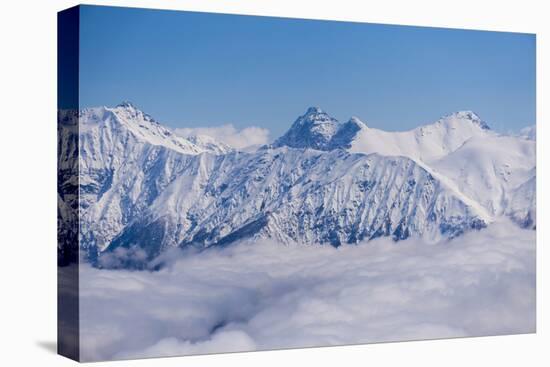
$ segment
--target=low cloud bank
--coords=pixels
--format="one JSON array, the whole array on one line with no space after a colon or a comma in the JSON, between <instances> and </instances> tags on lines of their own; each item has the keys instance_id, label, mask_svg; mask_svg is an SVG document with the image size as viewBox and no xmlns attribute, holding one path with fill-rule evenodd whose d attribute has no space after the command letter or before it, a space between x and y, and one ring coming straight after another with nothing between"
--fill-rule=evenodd
<instances>
[{"instance_id":1,"label":"low cloud bank","mask_svg":"<svg viewBox=\"0 0 550 367\"><path fill-rule=\"evenodd\" d=\"M221 250L213 250L195 254L169 253L167 266L159 272L104 270L83 266L80 277L81 354L84 361L298 347L535 332L535 231L521 229L509 223L499 223L479 232L473 232L445 243L429 244L413 239L395 243L385 238L354 246L343 246L337 249L327 246L285 246L265 241L260 243L243 243Z\"/></svg>"},{"instance_id":2,"label":"low cloud bank","mask_svg":"<svg viewBox=\"0 0 550 367\"><path fill-rule=\"evenodd\" d=\"M253 146L263 145L269 143L269 130L264 128L253 126L244 128L239 130L231 124L221 125L223 126L213 127L185 128L179 128L175 130L176 134L185 137L197 135L207 135L236 149L244 149Z\"/></svg>"}]
</instances>

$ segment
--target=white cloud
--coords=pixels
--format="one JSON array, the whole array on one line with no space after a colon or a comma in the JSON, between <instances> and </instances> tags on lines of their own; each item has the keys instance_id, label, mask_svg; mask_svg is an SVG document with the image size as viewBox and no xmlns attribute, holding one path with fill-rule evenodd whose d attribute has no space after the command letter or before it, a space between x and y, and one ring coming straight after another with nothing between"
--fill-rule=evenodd
<instances>
[{"instance_id":1,"label":"white cloud","mask_svg":"<svg viewBox=\"0 0 550 367\"><path fill-rule=\"evenodd\" d=\"M196 135L206 135L237 149L243 149L252 146L262 145L269 143L269 130L264 128L254 126L244 128L239 130L231 124L221 125L223 126L213 127L185 128L175 129L175 133L181 136L186 137Z\"/></svg>"},{"instance_id":2,"label":"white cloud","mask_svg":"<svg viewBox=\"0 0 550 367\"><path fill-rule=\"evenodd\" d=\"M169 356L180 355L207 354L227 352L231 352L237 350L255 350L255 345L252 339L243 331L236 330L234 331L224 331L213 334L211 338L205 341L199 342L182 341L174 337L166 338L161 340L155 344L143 350L139 350L127 353L124 352L118 353L116 357L124 359L131 358L145 358L153 356Z\"/></svg>"},{"instance_id":3,"label":"white cloud","mask_svg":"<svg viewBox=\"0 0 550 367\"><path fill-rule=\"evenodd\" d=\"M427 244L415 238L396 243L385 238L354 246L343 246L337 249L327 246L285 246L270 242L248 243L188 255L175 251L166 255L167 266L156 272L94 269L83 265L80 276L81 355L84 360L94 360L298 347L533 332L535 328L535 231L521 229L509 223L499 223L479 232L473 232L449 242Z\"/></svg>"}]
</instances>

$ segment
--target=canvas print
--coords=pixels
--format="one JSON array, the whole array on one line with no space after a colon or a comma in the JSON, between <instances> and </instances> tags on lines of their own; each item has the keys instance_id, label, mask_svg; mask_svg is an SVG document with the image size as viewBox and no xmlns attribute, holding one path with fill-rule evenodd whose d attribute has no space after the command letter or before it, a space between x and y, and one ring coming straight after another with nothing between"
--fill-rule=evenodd
<instances>
[{"instance_id":1,"label":"canvas print","mask_svg":"<svg viewBox=\"0 0 550 367\"><path fill-rule=\"evenodd\" d=\"M81 361L91 361L511 334L535 332L536 216L535 35L528 34L112 7L80 6L59 13L58 203L59 353Z\"/></svg>"}]
</instances>

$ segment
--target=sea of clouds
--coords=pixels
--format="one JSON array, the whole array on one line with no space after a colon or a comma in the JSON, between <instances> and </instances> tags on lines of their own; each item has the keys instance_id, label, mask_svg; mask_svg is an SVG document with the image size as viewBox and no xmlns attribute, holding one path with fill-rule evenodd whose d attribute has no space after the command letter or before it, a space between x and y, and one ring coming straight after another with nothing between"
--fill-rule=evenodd
<instances>
[{"instance_id":1,"label":"sea of clouds","mask_svg":"<svg viewBox=\"0 0 550 367\"><path fill-rule=\"evenodd\" d=\"M335 248L328 246L287 246L270 242L242 243L223 249L212 249L200 253L170 252L162 259L166 266L157 272L96 269L85 265L81 266L80 283L81 357L86 361L300 347L535 332L535 231L521 229L510 223L498 223L447 242L428 244L418 239L396 242L386 239Z\"/></svg>"}]
</instances>

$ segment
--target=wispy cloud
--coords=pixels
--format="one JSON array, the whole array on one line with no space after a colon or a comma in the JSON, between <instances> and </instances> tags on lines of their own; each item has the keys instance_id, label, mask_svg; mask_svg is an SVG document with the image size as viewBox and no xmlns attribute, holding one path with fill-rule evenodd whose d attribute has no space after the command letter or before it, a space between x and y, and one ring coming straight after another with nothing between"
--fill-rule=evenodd
<instances>
[{"instance_id":1,"label":"wispy cloud","mask_svg":"<svg viewBox=\"0 0 550 367\"><path fill-rule=\"evenodd\" d=\"M212 127L186 128L179 128L175 130L176 134L185 137L196 135L206 135L237 149L243 149L252 146L267 144L270 141L268 129L254 126L244 128L239 130L231 124L221 125L222 126Z\"/></svg>"},{"instance_id":2,"label":"wispy cloud","mask_svg":"<svg viewBox=\"0 0 550 367\"><path fill-rule=\"evenodd\" d=\"M337 249L327 246L286 246L265 241L258 243L243 243L220 250L216 249L190 255L174 251L164 255L168 266L157 272L94 269L84 265L80 274L82 355L85 360L93 360L297 347L530 332L535 330L535 232L503 222L447 242L428 244L414 238L396 243L385 238L354 246L343 246Z\"/></svg>"}]
</instances>

